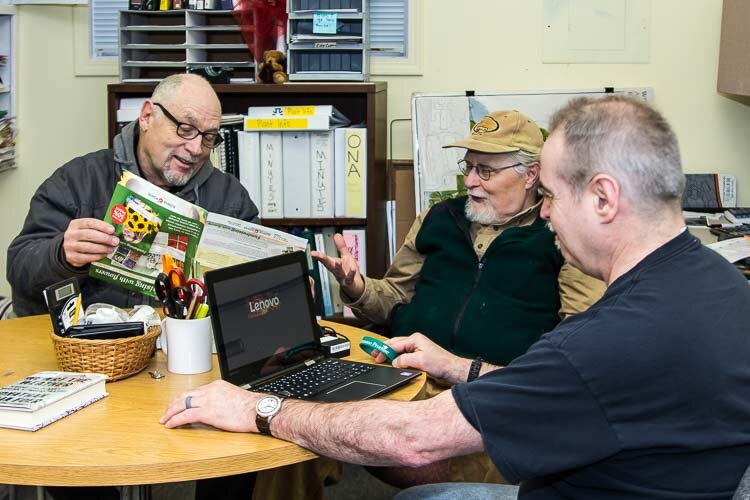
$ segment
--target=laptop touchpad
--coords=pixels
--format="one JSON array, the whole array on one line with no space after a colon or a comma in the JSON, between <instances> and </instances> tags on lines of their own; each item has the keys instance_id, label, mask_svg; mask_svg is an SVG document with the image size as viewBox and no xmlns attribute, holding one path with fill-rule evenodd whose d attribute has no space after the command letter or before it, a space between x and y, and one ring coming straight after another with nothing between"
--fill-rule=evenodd
<instances>
[{"instance_id":1,"label":"laptop touchpad","mask_svg":"<svg viewBox=\"0 0 750 500\"><path fill-rule=\"evenodd\" d=\"M384 387L386 385L367 382L357 381L352 381L326 393L326 400L331 402L335 401L355 401L371 396L374 387Z\"/></svg>"}]
</instances>

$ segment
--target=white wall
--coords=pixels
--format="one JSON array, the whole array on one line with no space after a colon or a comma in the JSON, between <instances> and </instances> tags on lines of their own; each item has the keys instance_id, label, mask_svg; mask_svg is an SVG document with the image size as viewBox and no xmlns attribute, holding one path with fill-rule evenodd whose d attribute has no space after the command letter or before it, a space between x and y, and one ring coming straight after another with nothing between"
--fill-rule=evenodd
<instances>
[{"instance_id":1,"label":"white wall","mask_svg":"<svg viewBox=\"0 0 750 500\"><path fill-rule=\"evenodd\" d=\"M570 89L609 86L624 87L653 86L657 105L674 125L681 144L685 171L733 173L738 177L740 206L750 206L750 168L746 167L750 152L750 105L716 94L716 85L721 13L720 0L652 0L651 33L651 58L649 64L541 64L541 1L477 0L460 3L444 0L425 0L423 76L373 78L389 81L388 120L410 116L410 97L413 92L455 92L469 89L491 91L534 89ZM0 174L0 210L3 214L0 238L0 294L10 293L4 278L7 243L19 232L32 192L55 168L77 155L106 146L106 85L117 78L74 77L72 7L22 6L18 18L18 110L20 169ZM408 125L395 124L394 158L412 157Z\"/></svg>"}]
</instances>

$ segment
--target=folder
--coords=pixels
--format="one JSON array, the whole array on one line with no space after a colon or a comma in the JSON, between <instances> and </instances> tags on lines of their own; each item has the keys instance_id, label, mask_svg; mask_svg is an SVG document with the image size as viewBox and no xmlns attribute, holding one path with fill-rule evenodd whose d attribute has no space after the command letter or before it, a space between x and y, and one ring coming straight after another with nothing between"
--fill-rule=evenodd
<instances>
[{"instance_id":1,"label":"folder","mask_svg":"<svg viewBox=\"0 0 750 500\"><path fill-rule=\"evenodd\" d=\"M334 131L310 132L311 146L310 156L311 168L311 181L310 185L311 195L311 216L315 218L334 218Z\"/></svg>"},{"instance_id":2,"label":"folder","mask_svg":"<svg viewBox=\"0 0 750 500\"><path fill-rule=\"evenodd\" d=\"M261 192L260 146L260 132L245 132L239 131L237 135L239 156L239 180L248 192L251 199L256 205L260 205L262 197Z\"/></svg>"},{"instance_id":3,"label":"folder","mask_svg":"<svg viewBox=\"0 0 750 500\"><path fill-rule=\"evenodd\" d=\"M284 194L283 198L284 218L309 218L311 214L311 197L310 136L310 132L282 132L283 186Z\"/></svg>"},{"instance_id":4,"label":"folder","mask_svg":"<svg viewBox=\"0 0 750 500\"><path fill-rule=\"evenodd\" d=\"M283 191L282 136L281 132L262 132L260 135L260 158L261 180L261 194L262 198L261 209L261 218L283 218Z\"/></svg>"},{"instance_id":5,"label":"folder","mask_svg":"<svg viewBox=\"0 0 750 500\"><path fill-rule=\"evenodd\" d=\"M366 218L367 206L366 202L367 190L367 150L366 129L362 128L345 128L344 161L345 189L345 217Z\"/></svg>"}]
</instances>

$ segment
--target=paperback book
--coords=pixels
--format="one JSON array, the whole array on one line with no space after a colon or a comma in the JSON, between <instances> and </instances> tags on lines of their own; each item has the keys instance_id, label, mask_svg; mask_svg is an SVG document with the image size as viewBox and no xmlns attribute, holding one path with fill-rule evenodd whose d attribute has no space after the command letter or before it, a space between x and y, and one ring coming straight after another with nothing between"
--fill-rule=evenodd
<instances>
[{"instance_id":1,"label":"paperback book","mask_svg":"<svg viewBox=\"0 0 750 500\"><path fill-rule=\"evenodd\" d=\"M46 371L37 373L0 389L0 427L31 431L35 431L85 407L107 396L105 389L105 383L107 376L102 374Z\"/></svg>"}]
</instances>

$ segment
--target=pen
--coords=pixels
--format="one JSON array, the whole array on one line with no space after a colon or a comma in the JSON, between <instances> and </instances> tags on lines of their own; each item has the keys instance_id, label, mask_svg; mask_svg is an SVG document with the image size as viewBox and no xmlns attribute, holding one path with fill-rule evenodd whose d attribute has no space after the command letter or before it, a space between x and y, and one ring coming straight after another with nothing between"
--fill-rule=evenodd
<instances>
[{"instance_id":1,"label":"pen","mask_svg":"<svg viewBox=\"0 0 750 500\"><path fill-rule=\"evenodd\" d=\"M79 294L76 299L75 306L74 315L72 324L75 325L79 324L78 323L79 311L81 304L82 296L83 295Z\"/></svg>"}]
</instances>

